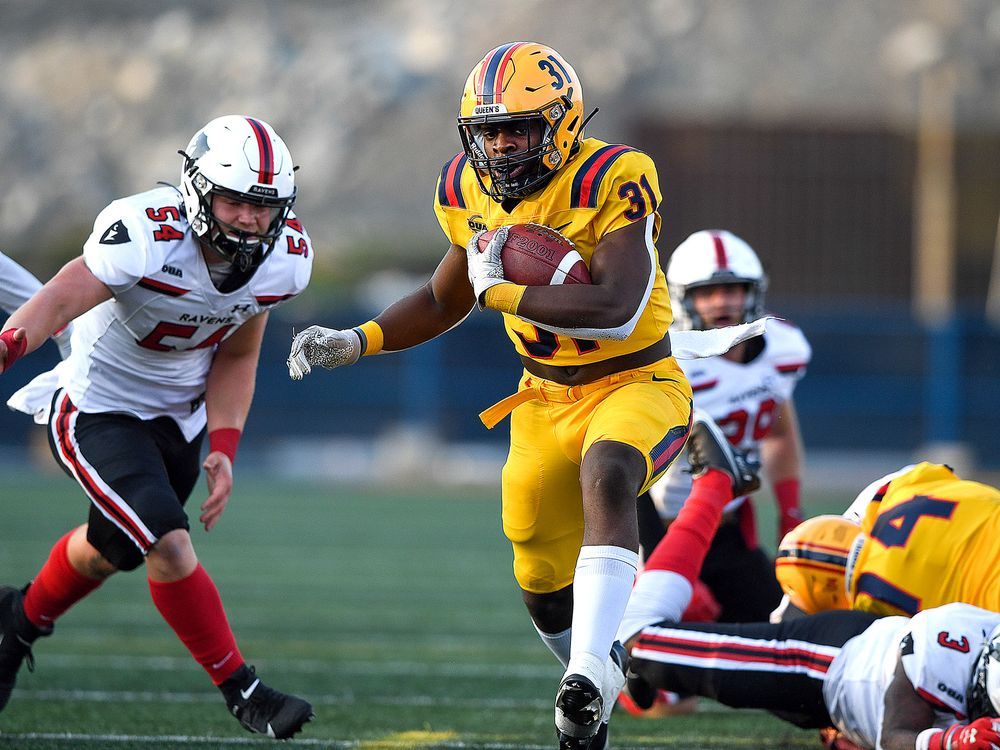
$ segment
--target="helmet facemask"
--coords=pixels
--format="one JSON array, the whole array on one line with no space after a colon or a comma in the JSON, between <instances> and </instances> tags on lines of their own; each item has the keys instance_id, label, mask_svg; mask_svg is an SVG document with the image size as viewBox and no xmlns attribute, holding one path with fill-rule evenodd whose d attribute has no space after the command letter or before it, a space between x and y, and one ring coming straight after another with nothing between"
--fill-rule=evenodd
<instances>
[{"instance_id":1,"label":"helmet facemask","mask_svg":"<svg viewBox=\"0 0 1000 750\"><path fill-rule=\"evenodd\" d=\"M997 626L984 645L973 671L972 679L966 697L967 712L970 721L983 717L1000 718L1000 626Z\"/></svg>"},{"instance_id":2,"label":"helmet facemask","mask_svg":"<svg viewBox=\"0 0 1000 750\"><path fill-rule=\"evenodd\" d=\"M295 190L287 199L239 192L215 185L199 171L190 158L185 154L188 161L182 185L187 200L190 192L196 198L199 207L191 228L202 241L244 273L259 266L273 250L276 241L281 234L288 215L295 201ZM267 229L263 234L252 233L218 219L212 210L213 199L216 195L225 197L231 200L269 207L271 216Z\"/></svg>"},{"instance_id":3,"label":"helmet facemask","mask_svg":"<svg viewBox=\"0 0 1000 750\"><path fill-rule=\"evenodd\" d=\"M764 295L761 282L754 279L743 279L735 278L730 274L718 274L718 276L703 283L687 285L677 295L680 299L682 307L690 322L691 329L698 330L704 330L707 325L696 309L691 291L708 286L727 284L735 284L745 286L745 298L739 323L748 323L764 315L763 302Z\"/></svg>"},{"instance_id":4,"label":"helmet facemask","mask_svg":"<svg viewBox=\"0 0 1000 750\"><path fill-rule=\"evenodd\" d=\"M517 199L524 198L542 188L548 181L562 162L562 156L554 139L560 123L568 115L564 103L554 102L541 112L489 114L458 118L459 130L465 152L484 192L497 202L510 198ZM492 128L525 127L528 137L528 145L524 150L494 157L488 155L484 134ZM489 176L489 184L484 180L484 176Z\"/></svg>"}]
</instances>

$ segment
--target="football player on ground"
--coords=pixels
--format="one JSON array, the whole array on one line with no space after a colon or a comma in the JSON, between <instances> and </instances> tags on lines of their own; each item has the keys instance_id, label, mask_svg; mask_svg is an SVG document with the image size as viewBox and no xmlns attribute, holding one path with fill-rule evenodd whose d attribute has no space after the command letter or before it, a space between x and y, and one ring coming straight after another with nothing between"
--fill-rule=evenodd
<instances>
[{"instance_id":1,"label":"football player on ground","mask_svg":"<svg viewBox=\"0 0 1000 750\"><path fill-rule=\"evenodd\" d=\"M233 461L252 398L261 341L270 308L301 293L311 277L311 242L291 210L296 194L291 153L269 125L254 118L234 115L214 119L196 133L185 150L180 189L166 186L114 201L99 214L81 257L70 262L10 318L0 334L0 373L76 317L72 355L59 365L59 390L51 397L50 442L57 461L80 485L91 502L88 521L60 538L34 579L22 589L0 587L0 709L7 703L23 660L33 667L31 645L39 636L49 636L58 617L118 571L131 571L144 563L152 599L159 612L223 694L228 709L246 729L278 738L292 737L313 714L309 702L265 686L240 654L216 587L195 554L184 505L198 478L200 447L207 428L210 449L204 463L209 493L198 518L208 532L219 522L233 488Z\"/></svg>"},{"instance_id":2,"label":"football player on ground","mask_svg":"<svg viewBox=\"0 0 1000 750\"><path fill-rule=\"evenodd\" d=\"M5 254L0 251L0 276L3 280L0 284L0 308L9 314L13 312L27 301L43 285L36 277ZM59 349L60 355L64 360L69 354L72 329L72 323L54 333L52 337Z\"/></svg>"},{"instance_id":3,"label":"football player on ground","mask_svg":"<svg viewBox=\"0 0 1000 750\"><path fill-rule=\"evenodd\" d=\"M805 521L785 537L779 547L775 570L786 595L786 604L771 619L785 619L796 610L809 613L838 608L869 612L879 615L907 615L952 602L962 602L1000 612L1000 489L959 477L946 465L924 462L881 477L863 490L843 516L820 516Z\"/></svg>"},{"instance_id":4,"label":"football player on ground","mask_svg":"<svg viewBox=\"0 0 1000 750\"><path fill-rule=\"evenodd\" d=\"M896 616L877 618L874 614L855 611L826 612L781 623L677 623L689 602L698 571L725 506L719 493L702 493L686 503L641 573L618 635L631 653L628 691L640 705L649 704L657 689L707 696L735 708L762 708L805 729L835 726L844 734L829 746L893 750L996 750L1000 739L1000 614L965 604L951 604L922 612L911 618ZM731 471L739 465L728 442L697 420L692 430L688 454L698 482L710 476L731 482L738 493L740 480Z\"/></svg>"},{"instance_id":5,"label":"football player on ground","mask_svg":"<svg viewBox=\"0 0 1000 750\"><path fill-rule=\"evenodd\" d=\"M355 329L337 330L314 326L294 337L288 362L291 377L300 379L315 366L333 367L357 363L359 357L409 348L434 338L460 323L476 305L503 312L505 327L525 370L517 392L480 415L490 429L510 414L510 450L502 478L503 527L514 551L514 574L539 635L566 668L556 695L556 724L561 747L603 749L607 741L607 721L624 680L620 648L611 648L638 568L638 543L635 500L679 454L688 432L691 390L670 349L671 310L664 276L655 259L661 197L655 165L647 155L632 148L582 136L586 120L582 85L574 69L553 49L534 42L512 42L491 50L472 69L461 100L458 127L464 150L445 163L437 184L435 211L451 245L427 284ZM523 286L505 281L500 256L508 225L531 222L545 225L566 235L588 264L593 285ZM499 229L482 253L477 246L482 232Z\"/></svg>"}]
</instances>

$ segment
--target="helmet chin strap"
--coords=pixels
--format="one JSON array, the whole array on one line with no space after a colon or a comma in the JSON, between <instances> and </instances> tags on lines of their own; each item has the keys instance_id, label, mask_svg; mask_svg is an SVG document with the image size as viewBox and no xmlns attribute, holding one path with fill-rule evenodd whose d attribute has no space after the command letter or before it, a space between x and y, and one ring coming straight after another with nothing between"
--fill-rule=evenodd
<instances>
[{"instance_id":1,"label":"helmet chin strap","mask_svg":"<svg viewBox=\"0 0 1000 750\"><path fill-rule=\"evenodd\" d=\"M238 271L245 272L252 266L254 258L258 245L252 246L243 239L234 240L226 236L226 240L236 245L236 248L232 255L231 261Z\"/></svg>"},{"instance_id":2,"label":"helmet chin strap","mask_svg":"<svg viewBox=\"0 0 1000 750\"><path fill-rule=\"evenodd\" d=\"M242 232L214 218L215 235L209 243L217 253L235 266L238 271L244 273L250 269L253 264L254 256L259 248L264 246L258 237L258 243L251 243L246 239L251 234ZM227 227L236 231L235 237L226 232Z\"/></svg>"}]
</instances>

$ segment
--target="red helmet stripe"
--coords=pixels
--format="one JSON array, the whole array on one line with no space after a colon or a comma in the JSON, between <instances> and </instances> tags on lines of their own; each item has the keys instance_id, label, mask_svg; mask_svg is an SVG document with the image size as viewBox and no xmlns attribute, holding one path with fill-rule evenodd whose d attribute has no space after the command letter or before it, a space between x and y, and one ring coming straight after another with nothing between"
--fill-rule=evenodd
<instances>
[{"instance_id":1,"label":"red helmet stripe","mask_svg":"<svg viewBox=\"0 0 1000 750\"><path fill-rule=\"evenodd\" d=\"M274 160L272 146L269 136L263 124L256 120L248 117L247 121L250 125L256 137L259 155L259 182L263 184L272 184L274 177Z\"/></svg>"},{"instance_id":2,"label":"red helmet stripe","mask_svg":"<svg viewBox=\"0 0 1000 750\"><path fill-rule=\"evenodd\" d=\"M720 270L724 269L728 269L728 260L726 250L721 235L716 233L711 233L715 249L717 266Z\"/></svg>"},{"instance_id":3,"label":"red helmet stripe","mask_svg":"<svg viewBox=\"0 0 1000 750\"><path fill-rule=\"evenodd\" d=\"M483 85L487 69L489 65L489 59L492 53L487 53L487 57L484 58L480 66L476 79L474 87L476 98L476 104L483 104L483 94L484 90Z\"/></svg>"}]
</instances>

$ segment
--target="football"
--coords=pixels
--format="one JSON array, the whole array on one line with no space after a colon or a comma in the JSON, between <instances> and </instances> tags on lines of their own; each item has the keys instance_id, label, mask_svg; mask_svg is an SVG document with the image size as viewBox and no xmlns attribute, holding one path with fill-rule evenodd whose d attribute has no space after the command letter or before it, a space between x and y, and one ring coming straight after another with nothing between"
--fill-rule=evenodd
<instances>
[{"instance_id":1,"label":"football","mask_svg":"<svg viewBox=\"0 0 1000 750\"><path fill-rule=\"evenodd\" d=\"M501 251L501 260L506 280L520 285L583 284L592 283L587 265L571 241L559 233L545 226L530 223L510 226L507 239ZM478 242L480 252L485 249L496 230L483 233Z\"/></svg>"}]
</instances>

